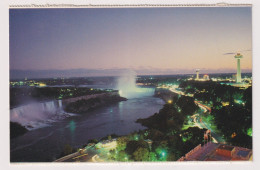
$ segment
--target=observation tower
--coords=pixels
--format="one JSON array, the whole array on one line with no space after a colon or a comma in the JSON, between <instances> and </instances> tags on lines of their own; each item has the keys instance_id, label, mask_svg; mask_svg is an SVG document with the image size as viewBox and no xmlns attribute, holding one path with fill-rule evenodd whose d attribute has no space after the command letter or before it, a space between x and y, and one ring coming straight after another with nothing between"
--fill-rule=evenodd
<instances>
[{"instance_id":1,"label":"observation tower","mask_svg":"<svg viewBox=\"0 0 260 170\"><path fill-rule=\"evenodd\" d=\"M240 63L240 59L244 57L239 53L238 53L233 57L237 59L237 72L236 79L236 83L241 83L241 74Z\"/></svg>"}]
</instances>

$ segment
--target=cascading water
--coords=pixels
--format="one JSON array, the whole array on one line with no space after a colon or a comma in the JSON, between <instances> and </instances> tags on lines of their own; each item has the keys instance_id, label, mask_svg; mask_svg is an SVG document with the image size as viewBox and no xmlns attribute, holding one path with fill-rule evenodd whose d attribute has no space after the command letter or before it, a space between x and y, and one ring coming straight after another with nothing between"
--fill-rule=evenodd
<instances>
[{"instance_id":1,"label":"cascading water","mask_svg":"<svg viewBox=\"0 0 260 170\"><path fill-rule=\"evenodd\" d=\"M58 103L59 109L62 109L62 100L58 100Z\"/></svg>"},{"instance_id":2,"label":"cascading water","mask_svg":"<svg viewBox=\"0 0 260 170\"><path fill-rule=\"evenodd\" d=\"M43 103L43 105L44 107L40 109L44 112L45 110L45 112L50 113L50 114L55 113L55 112L57 108L55 105L54 101L50 101L52 102L47 102Z\"/></svg>"},{"instance_id":3,"label":"cascading water","mask_svg":"<svg viewBox=\"0 0 260 170\"><path fill-rule=\"evenodd\" d=\"M152 96L154 93L154 88L143 88L136 86L136 74L134 71L130 70L125 70L117 80L117 87L116 87L119 91L120 96L125 97L129 99L134 98L138 98L146 96Z\"/></svg>"},{"instance_id":4,"label":"cascading water","mask_svg":"<svg viewBox=\"0 0 260 170\"><path fill-rule=\"evenodd\" d=\"M33 103L17 107L10 110L10 121L19 123L20 124L24 126L28 129L34 129L48 125L48 123L56 121L72 115L74 114L68 113L67 113L63 110L62 105L62 100L52 100L54 101L50 101L41 103Z\"/></svg>"}]
</instances>

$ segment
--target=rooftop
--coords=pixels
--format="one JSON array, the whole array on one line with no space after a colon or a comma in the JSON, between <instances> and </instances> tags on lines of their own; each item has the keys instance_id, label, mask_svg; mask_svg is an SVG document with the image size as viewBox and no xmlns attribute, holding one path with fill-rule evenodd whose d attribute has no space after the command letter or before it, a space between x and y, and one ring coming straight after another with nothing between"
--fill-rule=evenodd
<instances>
[{"instance_id":1,"label":"rooftop","mask_svg":"<svg viewBox=\"0 0 260 170\"><path fill-rule=\"evenodd\" d=\"M209 142L203 146L199 145L190 151L178 160L179 161L245 161L252 160L252 150L250 149L234 146L227 145L223 144ZM231 151L234 153L231 155L223 155L218 153L217 150L220 149L224 150Z\"/></svg>"},{"instance_id":2,"label":"rooftop","mask_svg":"<svg viewBox=\"0 0 260 170\"><path fill-rule=\"evenodd\" d=\"M247 157L250 153L250 151L240 150L239 150L237 154L237 156L243 157Z\"/></svg>"},{"instance_id":3,"label":"rooftop","mask_svg":"<svg viewBox=\"0 0 260 170\"><path fill-rule=\"evenodd\" d=\"M221 149L231 151L234 149L234 146L225 145L221 145L216 149Z\"/></svg>"}]
</instances>

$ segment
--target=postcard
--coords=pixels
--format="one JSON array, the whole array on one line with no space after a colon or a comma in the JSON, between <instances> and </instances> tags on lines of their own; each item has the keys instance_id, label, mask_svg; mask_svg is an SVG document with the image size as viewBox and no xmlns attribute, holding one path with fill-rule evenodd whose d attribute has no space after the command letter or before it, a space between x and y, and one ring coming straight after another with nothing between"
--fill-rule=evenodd
<instances>
[{"instance_id":1,"label":"postcard","mask_svg":"<svg viewBox=\"0 0 260 170\"><path fill-rule=\"evenodd\" d=\"M162 162L249 161L253 160L252 96L252 5L242 6L169 6L147 7L143 6L105 7L59 7L23 8L9 7L9 55L10 131L10 164L21 163L43 162L59 164L61 162L113 163Z\"/></svg>"}]
</instances>

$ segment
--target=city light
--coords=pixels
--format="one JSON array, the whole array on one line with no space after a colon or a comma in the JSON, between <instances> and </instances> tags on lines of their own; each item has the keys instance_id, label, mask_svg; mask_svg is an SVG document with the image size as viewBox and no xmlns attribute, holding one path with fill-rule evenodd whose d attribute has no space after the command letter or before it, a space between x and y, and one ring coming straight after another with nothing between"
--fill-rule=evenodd
<instances>
[{"instance_id":1,"label":"city light","mask_svg":"<svg viewBox=\"0 0 260 170\"><path fill-rule=\"evenodd\" d=\"M247 131L247 135L252 136L252 128L249 128Z\"/></svg>"},{"instance_id":2,"label":"city light","mask_svg":"<svg viewBox=\"0 0 260 170\"><path fill-rule=\"evenodd\" d=\"M166 151L162 150L161 153L162 159L165 159L166 155Z\"/></svg>"},{"instance_id":3,"label":"city light","mask_svg":"<svg viewBox=\"0 0 260 170\"><path fill-rule=\"evenodd\" d=\"M138 140L139 139L138 136L135 136L135 140Z\"/></svg>"}]
</instances>

